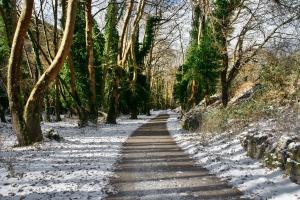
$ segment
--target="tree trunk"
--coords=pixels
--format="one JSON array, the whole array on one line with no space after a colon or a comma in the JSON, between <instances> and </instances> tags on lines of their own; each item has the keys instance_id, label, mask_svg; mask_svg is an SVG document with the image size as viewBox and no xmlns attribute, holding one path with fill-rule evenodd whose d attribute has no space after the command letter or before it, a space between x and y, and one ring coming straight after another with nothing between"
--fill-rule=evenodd
<instances>
[{"instance_id":1,"label":"tree trunk","mask_svg":"<svg viewBox=\"0 0 300 200\"><path fill-rule=\"evenodd\" d=\"M119 42L118 53L118 64L122 64L121 63L123 56L123 47L125 46L124 41L125 43L125 36L128 26L130 19L130 18L133 8L134 1L133 0L129 0L129 2L126 14L124 20L124 24L122 29L120 38Z\"/></svg>"},{"instance_id":2,"label":"tree trunk","mask_svg":"<svg viewBox=\"0 0 300 200\"><path fill-rule=\"evenodd\" d=\"M44 100L45 112L45 117L44 121L49 122L51 121L50 112L50 108L49 95L47 94L48 92L47 90L44 96Z\"/></svg>"},{"instance_id":3,"label":"tree trunk","mask_svg":"<svg viewBox=\"0 0 300 200\"><path fill-rule=\"evenodd\" d=\"M12 126L17 136L18 141L19 145L28 145L34 142L42 140L41 134L36 137L36 134L29 131L26 126L23 116L23 106L22 102L20 82L21 76L21 69L20 69L22 57L22 52L24 44L25 37L30 24L32 12L34 1L32 0L25 0L24 2L22 11L16 28L15 33L12 44L11 52L8 65L8 71L7 82L9 103L12 116Z\"/></svg>"},{"instance_id":4,"label":"tree trunk","mask_svg":"<svg viewBox=\"0 0 300 200\"><path fill-rule=\"evenodd\" d=\"M138 110L137 109L135 105L133 109L131 109L131 115L130 119L137 119L138 114Z\"/></svg>"},{"instance_id":5,"label":"tree trunk","mask_svg":"<svg viewBox=\"0 0 300 200\"><path fill-rule=\"evenodd\" d=\"M195 80L192 80L191 87L191 95L189 99L189 105L192 109L193 108L196 106L196 101L197 91L198 89L197 84Z\"/></svg>"},{"instance_id":6,"label":"tree trunk","mask_svg":"<svg viewBox=\"0 0 300 200\"><path fill-rule=\"evenodd\" d=\"M86 30L86 44L88 60L88 66L89 80L88 78L89 86L89 106L90 110L89 117L90 121L94 123L97 123L98 113L96 103L96 91L95 70L94 62L93 41L93 20L92 13L91 0L86 0L85 7Z\"/></svg>"},{"instance_id":7,"label":"tree trunk","mask_svg":"<svg viewBox=\"0 0 300 200\"><path fill-rule=\"evenodd\" d=\"M57 77L55 80L55 121L61 121L60 112L60 108L61 104L60 99L59 84L59 81Z\"/></svg>"},{"instance_id":8,"label":"tree trunk","mask_svg":"<svg viewBox=\"0 0 300 200\"><path fill-rule=\"evenodd\" d=\"M76 13L76 8L77 0L69 0L68 3L67 17L66 22L66 26L60 47L54 59L49 67L43 74L38 81L31 92L24 109L24 119L29 131L30 135L35 135L37 139L41 140L40 121L36 116L35 111L36 113L36 105L38 105L43 95L45 90L49 85L50 83L54 81L58 74L63 64L65 59L69 52L72 43L74 28Z\"/></svg>"},{"instance_id":9,"label":"tree trunk","mask_svg":"<svg viewBox=\"0 0 300 200\"><path fill-rule=\"evenodd\" d=\"M83 127L87 125L88 119L86 110L83 108L77 91L76 85L76 81L74 68L74 64L73 59L71 54L69 53L68 57L67 58L68 63L70 72L70 81L71 91L71 95L76 104L76 108L79 116L79 121L78 123L79 127ZM66 9L67 7L66 4L66 0L61 0L62 12L62 16L61 20L62 26L65 30Z\"/></svg>"},{"instance_id":10,"label":"tree trunk","mask_svg":"<svg viewBox=\"0 0 300 200\"><path fill-rule=\"evenodd\" d=\"M4 123L6 123L7 122L5 116L5 110L3 106L1 104L0 107L0 121Z\"/></svg>"},{"instance_id":11,"label":"tree trunk","mask_svg":"<svg viewBox=\"0 0 300 200\"><path fill-rule=\"evenodd\" d=\"M222 103L224 107L227 107L229 100L229 84L227 83L223 83L222 81Z\"/></svg>"},{"instance_id":12,"label":"tree trunk","mask_svg":"<svg viewBox=\"0 0 300 200\"><path fill-rule=\"evenodd\" d=\"M78 123L80 127L83 127L87 125L87 120L88 122L86 110L83 108L76 88L76 80L75 76L74 65L73 60L71 54L69 54L67 60L68 58L68 63L70 71L70 80L71 90L71 94L76 104L77 110L79 117L79 121Z\"/></svg>"},{"instance_id":13,"label":"tree trunk","mask_svg":"<svg viewBox=\"0 0 300 200\"><path fill-rule=\"evenodd\" d=\"M229 61L227 49L227 40L225 36L223 36L222 41L222 53L223 51L222 58L222 64L223 68L220 75L221 76L221 80L222 96L222 103L224 107L227 107L229 100L229 91L230 83L227 77L228 70L229 66Z\"/></svg>"},{"instance_id":14,"label":"tree trunk","mask_svg":"<svg viewBox=\"0 0 300 200\"><path fill-rule=\"evenodd\" d=\"M151 107L150 102L151 98L150 100L150 93L151 91L149 82L147 82L147 87L146 85L147 90L149 93L147 96L146 102L145 105L145 113L147 116L151 116L151 112L150 111Z\"/></svg>"},{"instance_id":15,"label":"tree trunk","mask_svg":"<svg viewBox=\"0 0 300 200\"><path fill-rule=\"evenodd\" d=\"M110 98L109 104L109 108L107 116L106 123L111 124L116 124L117 114L118 116L119 98L120 94L119 93L119 78L120 76L118 71L120 70L116 69L115 70L115 76L113 77L112 84L112 92L109 93L111 93ZM117 66L116 67L117 69Z\"/></svg>"},{"instance_id":16,"label":"tree trunk","mask_svg":"<svg viewBox=\"0 0 300 200\"><path fill-rule=\"evenodd\" d=\"M48 57L52 60L53 58L49 42L49 40L47 32L46 24L44 16L44 11L45 10L41 9L41 16L43 28L43 31L45 39L47 49Z\"/></svg>"},{"instance_id":17,"label":"tree trunk","mask_svg":"<svg viewBox=\"0 0 300 200\"><path fill-rule=\"evenodd\" d=\"M58 0L53 0L52 3L53 14L54 20L53 40L54 52L56 54L57 54L58 48L58 33L57 35L58 30L57 26L58 22ZM61 114L61 106L60 95L59 86L59 82L58 78L56 78L55 83L55 121L61 121L60 112Z\"/></svg>"}]
</instances>

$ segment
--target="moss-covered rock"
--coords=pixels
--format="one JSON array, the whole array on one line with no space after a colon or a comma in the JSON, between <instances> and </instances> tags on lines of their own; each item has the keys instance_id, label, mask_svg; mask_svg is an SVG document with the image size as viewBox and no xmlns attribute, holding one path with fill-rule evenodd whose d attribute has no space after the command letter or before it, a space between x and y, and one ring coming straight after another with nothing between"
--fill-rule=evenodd
<instances>
[{"instance_id":1,"label":"moss-covered rock","mask_svg":"<svg viewBox=\"0 0 300 200\"><path fill-rule=\"evenodd\" d=\"M289 157L286 162L286 173L290 175L290 179L294 182L300 184L300 142L291 142L288 146L288 155Z\"/></svg>"},{"instance_id":2,"label":"moss-covered rock","mask_svg":"<svg viewBox=\"0 0 300 200\"><path fill-rule=\"evenodd\" d=\"M275 168L279 167L284 170L293 182L300 184L300 137L296 135L290 134L285 134L278 138L271 134L261 133L257 130L249 130L241 134L241 144L246 151L249 156L256 159L263 159L264 164L268 167Z\"/></svg>"},{"instance_id":3,"label":"moss-covered rock","mask_svg":"<svg viewBox=\"0 0 300 200\"><path fill-rule=\"evenodd\" d=\"M200 130L202 125L202 114L200 110L192 109L194 110L192 110L185 114L182 121L183 123L182 125L184 129L192 131Z\"/></svg>"},{"instance_id":4,"label":"moss-covered rock","mask_svg":"<svg viewBox=\"0 0 300 200\"><path fill-rule=\"evenodd\" d=\"M290 136L286 135L283 135L279 138L275 152L277 158L276 158L278 166L276 166L282 168L280 169L285 169L287 158L289 157L288 152L288 145L293 142L293 140Z\"/></svg>"},{"instance_id":5,"label":"moss-covered rock","mask_svg":"<svg viewBox=\"0 0 300 200\"><path fill-rule=\"evenodd\" d=\"M260 159L265 156L264 155L266 151L267 149L268 151L270 144L271 146L270 139L270 138L273 138L267 134L261 133L260 133L256 130L251 130L251 131L246 133L241 141L242 146L247 150L247 154L251 157L256 159Z\"/></svg>"}]
</instances>

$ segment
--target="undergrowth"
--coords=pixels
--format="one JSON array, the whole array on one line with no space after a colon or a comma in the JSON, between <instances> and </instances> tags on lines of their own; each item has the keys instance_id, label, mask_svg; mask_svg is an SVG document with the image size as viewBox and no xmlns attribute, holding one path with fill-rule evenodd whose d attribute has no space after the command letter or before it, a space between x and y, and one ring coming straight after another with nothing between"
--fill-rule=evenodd
<instances>
[{"instance_id":1,"label":"undergrowth","mask_svg":"<svg viewBox=\"0 0 300 200\"><path fill-rule=\"evenodd\" d=\"M300 110L297 102L299 102L299 87L296 82L299 82L299 70L297 64L293 63L288 59L277 60L271 57L267 65L262 66L259 72L259 78L254 82L262 85L262 87L253 93L251 97L229 105L226 109L221 106L214 107L207 109L203 114L203 124L201 128L201 132L208 133L219 133L227 130L240 129L248 125L248 124L257 122L261 120L274 119L278 125L277 130L288 131L296 127L295 125L297 114ZM240 76L240 80L245 78Z\"/></svg>"}]
</instances>

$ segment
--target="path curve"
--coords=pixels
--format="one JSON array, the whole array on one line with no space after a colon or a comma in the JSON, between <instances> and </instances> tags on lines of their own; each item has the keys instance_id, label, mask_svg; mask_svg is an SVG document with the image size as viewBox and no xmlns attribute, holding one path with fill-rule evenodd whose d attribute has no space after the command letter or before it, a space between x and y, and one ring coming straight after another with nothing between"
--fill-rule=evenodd
<instances>
[{"instance_id":1,"label":"path curve","mask_svg":"<svg viewBox=\"0 0 300 200\"><path fill-rule=\"evenodd\" d=\"M241 199L242 193L210 173L205 169L194 165L193 161L176 143L167 130L166 122L169 116L166 113L158 116L139 128L131 135L123 146L122 152L122 156L115 171L117 177L110 181L111 186L116 189L117 193L108 195L105 199L110 200L181 200L218 199L222 200L229 199Z\"/></svg>"}]
</instances>

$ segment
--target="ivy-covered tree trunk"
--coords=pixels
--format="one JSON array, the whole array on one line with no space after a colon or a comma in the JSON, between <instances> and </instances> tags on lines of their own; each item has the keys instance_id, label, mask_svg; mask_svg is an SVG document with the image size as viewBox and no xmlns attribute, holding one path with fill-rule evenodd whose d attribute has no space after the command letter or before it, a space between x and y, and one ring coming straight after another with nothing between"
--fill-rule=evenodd
<instances>
[{"instance_id":1,"label":"ivy-covered tree trunk","mask_svg":"<svg viewBox=\"0 0 300 200\"><path fill-rule=\"evenodd\" d=\"M118 69L116 69L114 74L115 74L113 78L112 79L112 83L111 88L112 86L112 90L110 93L109 109L108 111L107 118L106 122L110 124L116 124L117 114L118 116L119 96L120 96L119 91L119 82L120 82L119 78L119 74Z\"/></svg>"},{"instance_id":2,"label":"ivy-covered tree trunk","mask_svg":"<svg viewBox=\"0 0 300 200\"><path fill-rule=\"evenodd\" d=\"M109 83L109 87L111 88L109 92L108 99L108 113L106 123L111 123L115 125L118 112L119 96L119 77L117 61L118 51L118 43L119 37L117 28L118 20L118 5L116 0L109 0L109 4L105 18L106 24L104 32L105 42L104 54L105 60L104 68L103 73L103 88L105 88L104 82L105 84L106 78L110 78ZM110 72L110 76L106 73Z\"/></svg>"},{"instance_id":3,"label":"ivy-covered tree trunk","mask_svg":"<svg viewBox=\"0 0 300 200\"><path fill-rule=\"evenodd\" d=\"M82 106L82 104L79 96L77 91L76 84L76 80L75 76L74 65L73 61L72 56L73 55L69 54L67 60L68 58L68 62L70 73L70 79L71 93L74 100L76 104L77 111L79 116L79 123L78 123L80 127L83 127L87 125L88 119L87 113L85 109Z\"/></svg>"},{"instance_id":4,"label":"ivy-covered tree trunk","mask_svg":"<svg viewBox=\"0 0 300 200\"><path fill-rule=\"evenodd\" d=\"M196 80L191 80L191 87L190 85L191 94L189 100L189 108L194 108L196 105L197 89L197 85Z\"/></svg>"},{"instance_id":5,"label":"ivy-covered tree trunk","mask_svg":"<svg viewBox=\"0 0 300 200\"><path fill-rule=\"evenodd\" d=\"M92 9L91 5L92 1L90 0L86 0L85 5L85 9L86 29L86 45L88 61L88 72L89 76L88 80L89 86L89 110L90 108L89 118L91 122L96 123L97 121L98 115L98 111L96 103L96 82L94 61L93 42L93 24Z\"/></svg>"},{"instance_id":6,"label":"ivy-covered tree trunk","mask_svg":"<svg viewBox=\"0 0 300 200\"><path fill-rule=\"evenodd\" d=\"M137 21L137 26L136 24L134 32L132 34L131 39L134 43L131 46L130 53L132 64L133 69L133 73L132 80L130 80L131 88L131 101L130 105L131 109L131 115L130 119L137 119L138 111L137 89L138 68L139 67L137 62L138 62L137 54L139 53L139 25Z\"/></svg>"},{"instance_id":7,"label":"ivy-covered tree trunk","mask_svg":"<svg viewBox=\"0 0 300 200\"><path fill-rule=\"evenodd\" d=\"M133 90L130 98L131 98L130 114L130 116L131 114L130 119L137 119L138 113L138 109L137 104L138 104L137 100L137 96L135 90Z\"/></svg>"},{"instance_id":8,"label":"ivy-covered tree trunk","mask_svg":"<svg viewBox=\"0 0 300 200\"><path fill-rule=\"evenodd\" d=\"M150 89L151 91L150 86L149 80L147 80L147 86L145 86L146 90L149 91L149 93L146 98L145 109L145 111L144 111L147 116L151 116L151 112L150 111L151 107L150 103Z\"/></svg>"}]
</instances>

